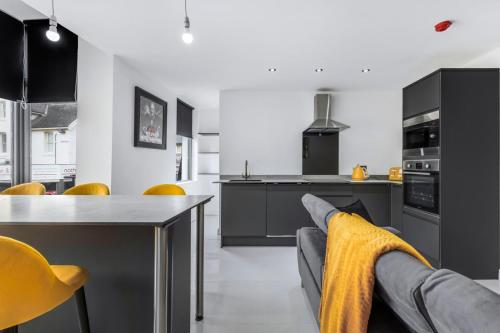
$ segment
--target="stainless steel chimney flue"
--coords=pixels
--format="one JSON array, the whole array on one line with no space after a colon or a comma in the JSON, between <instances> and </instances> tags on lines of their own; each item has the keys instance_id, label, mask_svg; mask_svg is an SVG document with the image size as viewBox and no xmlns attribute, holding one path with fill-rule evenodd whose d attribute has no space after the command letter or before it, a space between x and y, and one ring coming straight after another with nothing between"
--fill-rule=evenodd
<instances>
[{"instance_id":1,"label":"stainless steel chimney flue","mask_svg":"<svg viewBox=\"0 0 500 333\"><path fill-rule=\"evenodd\" d=\"M316 94L314 98L314 121L303 133L332 133L341 131L351 127L347 125L336 121L331 118L331 102L332 98L331 94Z\"/></svg>"}]
</instances>

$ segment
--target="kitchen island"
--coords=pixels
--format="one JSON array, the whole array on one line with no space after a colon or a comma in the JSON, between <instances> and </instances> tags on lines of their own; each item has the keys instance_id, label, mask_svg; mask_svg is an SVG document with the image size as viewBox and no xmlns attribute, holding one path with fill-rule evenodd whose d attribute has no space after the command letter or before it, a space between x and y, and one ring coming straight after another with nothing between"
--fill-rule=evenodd
<instances>
[{"instance_id":1,"label":"kitchen island","mask_svg":"<svg viewBox=\"0 0 500 333\"><path fill-rule=\"evenodd\" d=\"M114 196L0 196L0 235L14 238L31 245L41 252L51 264L71 264L85 267L91 276L85 286L91 333L129 333L143 332L166 333L190 333L191 258L191 209L197 208L197 320L203 317L203 207L213 196ZM78 333L75 304L69 301L52 311L21 326L19 331L23 333L39 332L66 333Z\"/></svg>"},{"instance_id":2,"label":"kitchen island","mask_svg":"<svg viewBox=\"0 0 500 333\"><path fill-rule=\"evenodd\" d=\"M373 176L364 181L353 181L350 176L290 176L276 175L262 176L258 175L245 180L239 176L222 176L219 182L221 186L221 246L276 245L296 245L295 236L297 230L302 227L315 226L302 204L301 199L304 194L311 193L329 202L338 207L346 206L358 200L362 201L375 224L379 226L386 226L391 225L400 229L402 209L402 187L401 182L389 181L387 176Z\"/></svg>"}]
</instances>

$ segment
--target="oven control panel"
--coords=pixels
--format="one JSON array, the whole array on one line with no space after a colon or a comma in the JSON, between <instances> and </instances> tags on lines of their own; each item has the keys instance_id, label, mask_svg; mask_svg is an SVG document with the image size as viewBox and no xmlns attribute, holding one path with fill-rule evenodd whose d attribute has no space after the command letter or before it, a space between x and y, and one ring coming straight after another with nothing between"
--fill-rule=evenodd
<instances>
[{"instance_id":1,"label":"oven control panel","mask_svg":"<svg viewBox=\"0 0 500 333\"><path fill-rule=\"evenodd\" d=\"M439 170L439 159L430 159L428 160L408 160L403 162L403 170L408 171L434 172L438 172Z\"/></svg>"}]
</instances>

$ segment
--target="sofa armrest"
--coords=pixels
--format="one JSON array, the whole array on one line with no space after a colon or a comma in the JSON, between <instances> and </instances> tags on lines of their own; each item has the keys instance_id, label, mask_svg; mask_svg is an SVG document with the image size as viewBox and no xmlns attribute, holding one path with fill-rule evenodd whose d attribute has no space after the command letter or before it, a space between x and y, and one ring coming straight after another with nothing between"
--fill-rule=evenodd
<instances>
[{"instance_id":1,"label":"sofa armrest","mask_svg":"<svg viewBox=\"0 0 500 333\"><path fill-rule=\"evenodd\" d=\"M388 227L382 227L382 229L383 229L390 232L399 237L400 237L402 233L399 230L392 227L386 226Z\"/></svg>"}]
</instances>

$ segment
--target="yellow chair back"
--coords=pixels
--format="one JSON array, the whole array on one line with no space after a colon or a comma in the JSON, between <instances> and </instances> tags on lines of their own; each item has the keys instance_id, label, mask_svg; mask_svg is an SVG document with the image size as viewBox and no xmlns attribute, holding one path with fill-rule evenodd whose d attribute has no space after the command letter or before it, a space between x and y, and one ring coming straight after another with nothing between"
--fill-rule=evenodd
<instances>
[{"instance_id":1,"label":"yellow chair back","mask_svg":"<svg viewBox=\"0 0 500 333\"><path fill-rule=\"evenodd\" d=\"M5 195L44 195L46 191L44 184L33 182L31 183L26 183L17 185L4 190L0 194Z\"/></svg>"},{"instance_id":2,"label":"yellow chair back","mask_svg":"<svg viewBox=\"0 0 500 333\"><path fill-rule=\"evenodd\" d=\"M37 317L53 309L67 300L87 281L88 275L85 270L77 266L51 266L47 261L37 250L26 244L10 238L0 236L0 330L12 327L21 324ZM71 280L66 281L64 277L71 277Z\"/></svg>"},{"instance_id":3,"label":"yellow chair back","mask_svg":"<svg viewBox=\"0 0 500 333\"><path fill-rule=\"evenodd\" d=\"M186 195L186 194L183 188L177 185L173 184L161 184L152 187L146 190L143 194L146 195Z\"/></svg>"},{"instance_id":4,"label":"yellow chair back","mask_svg":"<svg viewBox=\"0 0 500 333\"><path fill-rule=\"evenodd\" d=\"M107 185L100 183L88 183L84 184L81 184L73 187L69 189L64 192L64 195L94 195L103 196L110 195L110 191Z\"/></svg>"}]
</instances>

